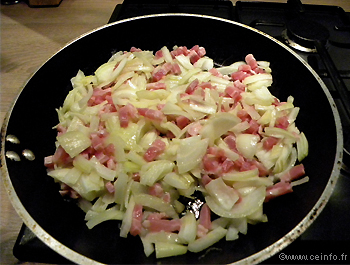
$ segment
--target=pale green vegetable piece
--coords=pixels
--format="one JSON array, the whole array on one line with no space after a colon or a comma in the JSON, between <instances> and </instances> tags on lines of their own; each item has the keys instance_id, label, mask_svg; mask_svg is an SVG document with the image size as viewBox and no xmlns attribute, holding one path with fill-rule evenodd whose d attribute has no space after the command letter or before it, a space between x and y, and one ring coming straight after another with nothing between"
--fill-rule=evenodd
<instances>
[{"instance_id":1,"label":"pale green vegetable piece","mask_svg":"<svg viewBox=\"0 0 350 265\"><path fill-rule=\"evenodd\" d=\"M139 194L134 196L134 200L136 204L139 204L156 210L160 212L164 212L169 216L173 218L178 218L178 215L172 205L166 202L162 199L148 194Z\"/></svg>"},{"instance_id":2,"label":"pale green vegetable piece","mask_svg":"<svg viewBox=\"0 0 350 265\"><path fill-rule=\"evenodd\" d=\"M252 159L254 156L257 150L257 144L260 140L260 137L257 135L252 134L248 134L242 133L243 134L239 134L236 138L236 145L239 152L244 156L249 159Z\"/></svg>"},{"instance_id":3,"label":"pale green vegetable piece","mask_svg":"<svg viewBox=\"0 0 350 265\"><path fill-rule=\"evenodd\" d=\"M165 160L157 160L148 163L142 166L140 173L140 183L146 185L151 186L161 179L168 173L172 171L175 165L173 162Z\"/></svg>"},{"instance_id":4,"label":"pale green vegetable piece","mask_svg":"<svg viewBox=\"0 0 350 265\"><path fill-rule=\"evenodd\" d=\"M234 205L238 200L239 198L239 194L231 187L230 187L224 183L223 178L218 178L213 180L212 180L205 186L206 190L211 197L215 200L215 202L219 204L223 209L228 211L231 210Z\"/></svg>"},{"instance_id":5,"label":"pale green vegetable piece","mask_svg":"<svg viewBox=\"0 0 350 265\"><path fill-rule=\"evenodd\" d=\"M201 238L196 239L196 240L189 243L188 246L188 250L192 252L199 252L207 248L216 243L221 239L224 238L227 232L227 230L219 226L219 227L216 228L208 233L208 234Z\"/></svg>"},{"instance_id":6,"label":"pale green vegetable piece","mask_svg":"<svg viewBox=\"0 0 350 265\"><path fill-rule=\"evenodd\" d=\"M65 133L58 136L57 135L57 140L58 142L62 147L69 155L69 156L73 158L79 154L91 145L91 141L89 137L85 134L79 131L70 131Z\"/></svg>"},{"instance_id":7,"label":"pale green vegetable piece","mask_svg":"<svg viewBox=\"0 0 350 265\"><path fill-rule=\"evenodd\" d=\"M240 203L234 205L234 207L230 210L225 210L216 202L214 198L210 196L206 196L205 199L210 209L215 213L220 216L230 218L237 218L244 217L251 214L257 210L262 204L264 202L266 189L265 187L258 187L249 194L247 196L243 197Z\"/></svg>"},{"instance_id":8,"label":"pale green vegetable piece","mask_svg":"<svg viewBox=\"0 0 350 265\"><path fill-rule=\"evenodd\" d=\"M210 117L208 121L204 126L201 132L199 133L201 134L203 138L208 138L209 140L209 145L212 145L216 139L226 133L237 124L241 121L238 117L229 113L223 112L218 112Z\"/></svg>"},{"instance_id":9,"label":"pale green vegetable piece","mask_svg":"<svg viewBox=\"0 0 350 265\"><path fill-rule=\"evenodd\" d=\"M191 212L187 212L185 216L181 218L181 227L178 235L180 236L178 237L186 242L191 242L195 240L196 239L197 231L197 225L195 215Z\"/></svg>"},{"instance_id":10,"label":"pale green vegetable piece","mask_svg":"<svg viewBox=\"0 0 350 265\"><path fill-rule=\"evenodd\" d=\"M297 150L298 160L299 162L303 160L308 154L308 142L306 137L304 133L303 132L300 134L300 138L297 141Z\"/></svg>"},{"instance_id":11,"label":"pale green vegetable piece","mask_svg":"<svg viewBox=\"0 0 350 265\"><path fill-rule=\"evenodd\" d=\"M187 246L182 245L174 243L157 242L156 244L155 242L155 247L156 257L159 258L163 258L167 257L174 256L182 255L187 253Z\"/></svg>"},{"instance_id":12,"label":"pale green vegetable piece","mask_svg":"<svg viewBox=\"0 0 350 265\"><path fill-rule=\"evenodd\" d=\"M200 136L193 136L193 137L182 139L180 140L180 144L177 151L177 167L180 174L183 173L187 172L195 168L199 165L202 160L203 157L206 152L208 146L208 142L207 139L203 139L202 140ZM192 148L195 146L197 148Z\"/></svg>"},{"instance_id":13,"label":"pale green vegetable piece","mask_svg":"<svg viewBox=\"0 0 350 265\"><path fill-rule=\"evenodd\" d=\"M99 213L90 219L88 221L86 224L89 229L91 229L95 226L105 221L110 220L123 220L124 214L124 212L119 210L115 207L113 207L109 209Z\"/></svg>"}]
</instances>

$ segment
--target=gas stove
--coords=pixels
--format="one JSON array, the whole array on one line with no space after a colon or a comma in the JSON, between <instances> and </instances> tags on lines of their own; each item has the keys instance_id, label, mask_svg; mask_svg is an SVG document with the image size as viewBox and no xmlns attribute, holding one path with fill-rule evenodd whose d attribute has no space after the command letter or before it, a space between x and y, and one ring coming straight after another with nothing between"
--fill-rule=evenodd
<instances>
[{"instance_id":1,"label":"gas stove","mask_svg":"<svg viewBox=\"0 0 350 265\"><path fill-rule=\"evenodd\" d=\"M350 237L350 193L350 57L350 13L346 13L342 8L336 6L304 5L298 0L290 0L285 3L238 1L234 7L231 1L217 0L171 0L167 1L157 0L148 1L136 0L125 0L123 4L117 5L108 22L108 23L136 16L161 13L191 13L216 16L245 24L257 29L288 45L316 71L328 88L335 101L339 111L343 127L344 139L344 152L343 167L334 191L328 203L314 223L296 240L280 253L265 261L264 263L320 263L320 260L280 260L280 254L295 254L324 255L321 263L332 264L336 263L340 264L350 263L350 252L348 248ZM23 225L14 248L14 254L20 261L27 261L68 264L69 262L47 247L38 239ZM332 258L326 259L326 254L333 254L340 257L336 260ZM339 260L342 254L347 255L347 259Z\"/></svg>"}]
</instances>

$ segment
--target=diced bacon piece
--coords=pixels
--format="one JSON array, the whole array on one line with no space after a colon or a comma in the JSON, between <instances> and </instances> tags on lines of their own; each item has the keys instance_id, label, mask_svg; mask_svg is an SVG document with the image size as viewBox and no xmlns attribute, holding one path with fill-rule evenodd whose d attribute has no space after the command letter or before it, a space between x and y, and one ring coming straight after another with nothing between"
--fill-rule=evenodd
<instances>
[{"instance_id":1,"label":"diced bacon piece","mask_svg":"<svg viewBox=\"0 0 350 265\"><path fill-rule=\"evenodd\" d=\"M48 156L44 158L44 165L48 168L54 168L53 155L49 156Z\"/></svg>"},{"instance_id":2,"label":"diced bacon piece","mask_svg":"<svg viewBox=\"0 0 350 265\"><path fill-rule=\"evenodd\" d=\"M115 148L113 144L111 143L109 144L105 147L103 152L108 156L113 156L115 151Z\"/></svg>"},{"instance_id":3,"label":"diced bacon piece","mask_svg":"<svg viewBox=\"0 0 350 265\"><path fill-rule=\"evenodd\" d=\"M213 75L217 77L222 77L222 74L215 68L213 68L208 71Z\"/></svg>"},{"instance_id":4,"label":"diced bacon piece","mask_svg":"<svg viewBox=\"0 0 350 265\"><path fill-rule=\"evenodd\" d=\"M77 199L81 197L79 193L73 189L70 189L70 195L69 193L70 198L75 199Z\"/></svg>"},{"instance_id":5,"label":"diced bacon piece","mask_svg":"<svg viewBox=\"0 0 350 265\"><path fill-rule=\"evenodd\" d=\"M265 73L264 69L263 69L259 67L255 67L257 68L253 68L252 71L256 73L254 74L260 74Z\"/></svg>"},{"instance_id":6,"label":"diced bacon piece","mask_svg":"<svg viewBox=\"0 0 350 265\"><path fill-rule=\"evenodd\" d=\"M198 135L199 134L201 129L202 129L202 125L197 121L198 122L194 122L188 126L187 133L192 136Z\"/></svg>"},{"instance_id":7,"label":"diced bacon piece","mask_svg":"<svg viewBox=\"0 0 350 265\"><path fill-rule=\"evenodd\" d=\"M304 175L305 175L305 169L303 164L300 164L293 167L281 177L281 181L289 182L298 178Z\"/></svg>"},{"instance_id":8,"label":"diced bacon piece","mask_svg":"<svg viewBox=\"0 0 350 265\"><path fill-rule=\"evenodd\" d=\"M208 184L208 183L213 179L208 176L210 175L205 174L203 175L202 176L201 181L204 186Z\"/></svg>"},{"instance_id":9,"label":"diced bacon piece","mask_svg":"<svg viewBox=\"0 0 350 265\"><path fill-rule=\"evenodd\" d=\"M236 88L242 91L242 92L245 91L246 85L245 85L239 80L237 80L233 82L235 88Z\"/></svg>"},{"instance_id":10,"label":"diced bacon piece","mask_svg":"<svg viewBox=\"0 0 350 265\"><path fill-rule=\"evenodd\" d=\"M275 137L271 136L266 138L265 138L263 142L263 146L264 150L268 151L272 149L274 145L278 143L279 139Z\"/></svg>"},{"instance_id":11,"label":"diced bacon piece","mask_svg":"<svg viewBox=\"0 0 350 265\"><path fill-rule=\"evenodd\" d=\"M73 160L69 155L70 154L66 153L64 149L60 146L56 149L54 156L53 154L52 160L54 164L62 166L63 165L67 166L67 165L71 164Z\"/></svg>"},{"instance_id":12,"label":"diced bacon piece","mask_svg":"<svg viewBox=\"0 0 350 265\"><path fill-rule=\"evenodd\" d=\"M233 86L229 86L225 89L225 93L235 100L235 102L237 102L242 99L241 92L242 94L242 90L237 88Z\"/></svg>"},{"instance_id":13,"label":"diced bacon piece","mask_svg":"<svg viewBox=\"0 0 350 265\"><path fill-rule=\"evenodd\" d=\"M87 104L88 106L92 106L97 105L103 102L108 98L111 97L111 85L113 85L113 83L110 84L102 88L95 88L93 91L93 93ZM111 102L109 101L110 104L114 102L113 101Z\"/></svg>"},{"instance_id":14,"label":"diced bacon piece","mask_svg":"<svg viewBox=\"0 0 350 265\"><path fill-rule=\"evenodd\" d=\"M65 127L60 124L59 124L56 129L57 129L58 133L58 136L66 132L67 130Z\"/></svg>"},{"instance_id":15,"label":"diced bacon piece","mask_svg":"<svg viewBox=\"0 0 350 265\"><path fill-rule=\"evenodd\" d=\"M132 174L132 179L137 182L140 182L140 173L138 172Z\"/></svg>"},{"instance_id":16,"label":"diced bacon piece","mask_svg":"<svg viewBox=\"0 0 350 265\"><path fill-rule=\"evenodd\" d=\"M196 51L193 50L192 49L188 55L190 59L190 62L193 64L197 62L201 57L198 55Z\"/></svg>"},{"instance_id":17,"label":"diced bacon piece","mask_svg":"<svg viewBox=\"0 0 350 265\"><path fill-rule=\"evenodd\" d=\"M178 116L176 119L176 125L181 129L182 129L187 126L187 125L191 123L191 120L184 116Z\"/></svg>"},{"instance_id":18,"label":"diced bacon piece","mask_svg":"<svg viewBox=\"0 0 350 265\"><path fill-rule=\"evenodd\" d=\"M210 229L205 228L203 225L199 224L197 226L197 232L196 236L199 238L201 238L207 235L209 230Z\"/></svg>"},{"instance_id":19,"label":"diced bacon piece","mask_svg":"<svg viewBox=\"0 0 350 265\"><path fill-rule=\"evenodd\" d=\"M166 147L166 144L160 139L156 139L147 150L144 155L143 158L148 162L154 161L159 155L163 153Z\"/></svg>"},{"instance_id":20,"label":"diced bacon piece","mask_svg":"<svg viewBox=\"0 0 350 265\"><path fill-rule=\"evenodd\" d=\"M190 51L188 50L186 46L181 46L176 49L172 51L171 52L172 57L175 58L175 57L180 55L182 54L186 56L188 55Z\"/></svg>"},{"instance_id":21,"label":"diced bacon piece","mask_svg":"<svg viewBox=\"0 0 350 265\"><path fill-rule=\"evenodd\" d=\"M60 192L61 196L65 197L69 197L73 199L77 199L81 197L76 191L66 184L65 183L61 183L60 185L60 189L59 194Z\"/></svg>"},{"instance_id":22,"label":"diced bacon piece","mask_svg":"<svg viewBox=\"0 0 350 265\"><path fill-rule=\"evenodd\" d=\"M279 100L280 99L274 98L274 103L273 101L272 105L279 106L282 104Z\"/></svg>"},{"instance_id":23,"label":"diced bacon piece","mask_svg":"<svg viewBox=\"0 0 350 265\"><path fill-rule=\"evenodd\" d=\"M224 150L217 147L209 147L207 151L208 154L211 154L219 158L220 158L223 162L226 157L225 156L225 152Z\"/></svg>"},{"instance_id":24,"label":"diced bacon piece","mask_svg":"<svg viewBox=\"0 0 350 265\"><path fill-rule=\"evenodd\" d=\"M207 229L211 229L211 211L208 205L206 203L202 205L199 215L199 224L201 225Z\"/></svg>"},{"instance_id":25,"label":"diced bacon piece","mask_svg":"<svg viewBox=\"0 0 350 265\"><path fill-rule=\"evenodd\" d=\"M172 232L179 231L181 227L181 220L179 219L166 220L162 219L158 220L156 219L152 219L151 221L150 219L149 230L152 232L161 232L159 231Z\"/></svg>"},{"instance_id":26,"label":"diced bacon piece","mask_svg":"<svg viewBox=\"0 0 350 265\"><path fill-rule=\"evenodd\" d=\"M231 74L232 81L233 80L237 80L241 81L245 79L247 77L251 75L246 72L242 71L238 71Z\"/></svg>"},{"instance_id":27,"label":"diced bacon piece","mask_svg":"<svg viewBox=\"0 0 350 265\"><path fill-rule=\"evenodd\" d=\"M158 50L155 54L155 59L159 59L159 58L163 57L163 51L162 50Z\"/></svg>"},{"instance_id":28,"label":"diced bacon piece","mask_svg":"<svg viewBox=\"0 0 350 265\"><path fill-rule=\"evenodd\" d=\"M244 157L240 155L239 158L234 161L233 160L235 167L235 169L241 171L242 171L241 169L244 165L245 161Z\"/></svg>"},{"instance_id":29,"label":"diced bacon piece","mask_svg":"<svg viewBox=\"0 0 350 265\"><path fill-rule=\"evenodd\" d=\"M152 82L154 83L149 83L146 85L146 89L149 90L153 91L152 90L166 89L166 84L162 82Z\"/></svg>"},{"instance_id":30,"label":"diced bacon piece","mask_svg":"<svg viewBox=\"0 0 350 265\"><path fill-rule=\"evenodd\" d=\"M158 121L162 121L165 117L163 113L161 111L147 108L139 108L137 109L139 114L151 120Z\"/></svg>"},{"instance_id":31,"label":"diced bacon piece","mask_svg":"<svg viewBox=\"0 0 350 265\"><path fill-rule=\"evenodd\" d=\"M209 82L203 82L197 86L199 86L199 87L204 89L207 88L212 89L216 89L216 86L214 86Z\"/></svg>"},{"instance_id":32,"label":"diced bacon piece","mask_svg":"<svg viewBox=\"0 0 350 265\"><path fill-rule=\"evenodd\" d=\"M157 109L159 110L163 110L163 109L165 105L166 104L157 104Z\"/></svg>"},{"instance_id":33,"label":"diced bacon piece","mask_svg":"<svg viewBox=\"0 0 350 265\"><path fill-rule=\"evenodd\" d=\"M87 159L90 159L95 152L95 151L91 146L89 147L82 152L81 153L82 156Z\"/></svg>"},{"instance_id":34,"label":"diced bacon piece","mask_svg":"<svg viewBox=\"0 0 350 265\"><path fill-rule=\"evenodd\" d=\"M129 103L128 104L124 106L127 108L128 112L130 118L133 119L137 118L138 114L138 111L135 106Z\"/></svg>"},{"instance_id":35,"label":"diced bacon piece","mask_svg":"<svg viewBox=\"0 0 350 265\"><path fill-rule=\"evenodd\" d=\"M165 136L169 139L171 139L175 138L175 136L171 131L167 131Z\"/></svg>"},{"instance_id":36,"label":"diced bacon piece","mask_svg":"<svg viewBox=\"0 0 350 265\"><path fill-rule=\"evenodd\" d=\"M204 154L202 161L204 170L211 173L216 173L219 171L220 167L220 163L219 158L215 156L210 154L206 154L205 156Z\"/></svg>"},{"instance_id":37,"label":"diced bacon piece","mask_svg":"<svg viewBox=\"0 0 350 265\"><path fill-rule=\"evenodd\" d=\"M100 137L97 133L93 133L90 135L91 141L91 145L93 149L99 151L103 150L104 146L104 137Z\"/></svg>"},{"instance_id":38,"label":"diced bacon piece","mask_svg":"<svg viewBox=\"0 0 350 265\"><path fill-rule=\"evenodd\" d=\"M180 67L179 64L175 63L172 64L171 73L175 75L180 75L182 72Z\"/></svg>"},{"instance_id":39,"label":"diced bacon piece","mask_svg":"<svg viewBox=\"0 0 350 265\"><path fill-rule=\"evenodd\" d=\"M153 82L156 82L160 80L164 77L165 77L167 73L164 69L161 69L159 70L152 75L152 78Z\"/></svg>"},{"instance_id":40,"label":"diced bacon piece","mask_svg":"<svg viewBox=\"0 0 350 265\"><path fill-rule=\"evenodd\" d=\"M194 46L189 50L193 50L201 57L205 56L206 52L205 48L203 47L198 46L200 45L196 45Z\"/></svg>"},{"instance_id":41,"label":"diced bacon piece","mask_svg":"<svg viewBox=\"0 0 350 265\"><path fill-rule=\"evenodd\" d=\"M95 153L95 156L101 164L102 164L106 163L109 159L109 157L102 152L104 151L99 151Z\"/></svg>"},{"instance_id":42,"label":"diced bacon piece","mask_svg":"<svg viewBox=\"0 0 350 265\"><path fill-rule=\"evenodd\" d=\"M233 161L227 158L222 164L221 166L222 168L222 172L225 173L229 172L233 170L235 166Z\"/></svg>"},{"instance_id":43,"label":"diced bacon piece","mask_svg":"<svg viewBox=\"0 0 350 265\"><path fill-rule=\"evenodd\" d=\"M172 67L172 63L168 62L166 64L165 62L162 66L162 70L163 68L167 73L171 71Z\"/></svg>"},{"instance_id":44,"label":"diced bacon piece","mask_svg":"<svg viewBox=\"0 0 350 265\"><path fill-rule=\"evenodd\" d=\"M286 116L281 116L283 117L278 117L276 120L276 127L283 129L287 129L289 125L288 117Z\"/></svg>"},{"instance_id":45,"label":"diced bacon piece","mask_svg":"<svg viewBox=\"0 0 350 265\"><path fill-rule=\"evenodd\" d=\"M185 92L188 94L193 94L193 93L196 89L199 84L199 81L200 80L196 79L192 81L187 87Z\"/></svg>"},{"instance_id":46,"label":"diced bacon piece","mask_svg":"<svg viewBox=\"0 0 350 265\"><path fill-rule=\"evenodd\" d=\"M109 104L115 107L113 101L112 96L110 95L106 95L105 99L108 101L108 105Z\"/></svg>"},{"instance_id":47,"label":"diced bacon piece","mask_svg":"<svg viewBox=\"0 0 350 265\"><path fill-rule=\"evenodd\" d=\"M236 145L236 140L234 136L233 135L229 135L225 137L224 140L224 141L232 151L238 152Z\"/></svg>"},{"instance_id":48,"label":"diced bacon piece","mask_svg":"<svg viewBox=\"0 0 350 265\"><path fill-rule=\"evenodd\" d=\"M159 220L167 218L167 215L163 212L154 212L150 213L147 217L147 220Z\"/></svg>"},{"instance_id":49,"label":"diced bacon piece","mask_svg":"<svg viewBox=\"0 0 350 265\"><path fill-rule=\"evenodd\" d=\"M287 182L281 181L269 187L267 187L266 192L265 202L267 202L272 199L279 196L293 192L292 186L290 182Z\"/></svg>"},{"instance_id":50,"label":"diced bacon piece","mask_svg":"<svg viewBox=\"0 0 350 265\"><path fill-rule=\"evenodd\" d=\"M106 183L105 186L108 192L110 193L114 193L115 192L115 188L113 183L109 181L109 182Z\"/></svg>"},{"instance_id":51,"label":"diced bacon piece","mask_svg":"<svg viewBox=\"0 0 350 265\"><path fill-rule=\"evenodd\" d=\"M243 64L238 67L238 71L231 74L231 76L232 80L236 80L243 81L246 77L251 76L254 72L252 70L251 66L247 64Z\"/></svg>"},{"instance_id":52,"label":"diced bacon piece","mask_svg":"<svg viewBox=\"0 0 350 265\"><path fill-rule=\"evenodd\" d=\"M242 71L250 74L248 75L251 75L251 70L252 70L251 66L246 64L243 64L238 67L238 71Z\"/></svg>"},{"instance_id":53,"label":"diced bacon piece","mask_svg":"<svg viewBox=\"0 0 350 265\"><path fill-rule=\"evenodd\" d=\"M260 125L258 123L256 120L251 119L249 122L250 127L244 131L244 133L251 134L257 134L259 130Z\"/></svg>"},{"instance_id":54,"label":"diced bacon piece","mask_svg":"<svg viewBox=\"0 0 350 265\"><path fill-rule=\"evenodd\" d=\"M143 116L145 116L147 111L150 109L147 108L139 108L137 109L139 114Z\"/></svg>"},{"instance_id":55,"label":"diced bacon piece","mask_svg":"<svg viewBox=\"0 0 350 265\"><path fill-rule=\"evenodd\" d=\"M249 161L244 161L241 165L240 170L241 172L251 170L256 168L256 166L252 163Z\"/></svg>"},{"instance_id":56,"label":"diced bacon piece","mask_svg":"<svg viewBox=\"0 0 350 265\"><path fill-rule=\"evenodd\" d=\"M138 48L134 47L131 47L130 52L141 52L142 50Z\"/></svg>"},{"instance_id":57,"label":"diced bacon piece","mask_svg":"<svg viewBox=\"0 0 350 265\"><path fill-rule=\"evenodd\" d=\"M165 203L170 203L171 201L171 196L169 192L165 192L163 196L162 197L163 201L167 202Z\"/></svg>"},{"instance_id":58,"label":"diced bacon piece","mask_svg":"<svg viewBox=\"0 0 350 265\"><path fill-rule=\"evenodd\" d=\"M237 113L237 117L241 119L242 123L244 121L248 121L248 123L251 119L251 116L249 115L247 111L243 110L239 110Z\"/></svg>"},{"instance_id":59,"label":"diced bacon piece","mask_svg":"<svg viewBox=\"0 0 350 265\"><path fill-rule=\"evenodd\" d=\"M120 108L118 112L119 122L120 120L120 126L123 128L129 127L128 126L130 118L129 111L127 107L125 106L124 106Z\"/></svg>"},{"instance_id":60,"label":"diced bacon piece","mask_svg":"<svg viewBox=\"0 0 350 265\"><path fill-rule=\"evenodd\" d=\"M252 68L250 69L254 69L258 67L257 61L256 60L252 54L248 54L245 58L246 63Z\"/></svg>"},{"instance_id":61,"label":"diced bacon piece","mask_svg":"<svg viewBox=\"0 0 350 265\"><path fill-rule=\"evenodd\" d=\"M109 159L106 164L107 168L112 169L110 170L115 170L117 165L116 164L114 160L115 159L110 158Z\"/></svg>"},{"instance_id":62,"label":"diced bacon piece","mask_svg":"<svg viewBox=\"0 0 350 265\"><path fill-rule=\"evenodd\" d=\"M156 197L160 198L163 197L164 193L164 191L160 183L155 183L153 186L149 187L149 194Z\"/></svg>"},{"instance_id":63,"label":"diced bacon piece","mask_svg":"<svg viewBox=\"0 0 350 265\"><path fill-rule=\"evenodd\" d=\"M132 221L130 230L130 234L134 236L141 234L142 226L143 209L142 205L138 204L137 203L134 207L132 214Z\"/></svg>"}]
</instances>

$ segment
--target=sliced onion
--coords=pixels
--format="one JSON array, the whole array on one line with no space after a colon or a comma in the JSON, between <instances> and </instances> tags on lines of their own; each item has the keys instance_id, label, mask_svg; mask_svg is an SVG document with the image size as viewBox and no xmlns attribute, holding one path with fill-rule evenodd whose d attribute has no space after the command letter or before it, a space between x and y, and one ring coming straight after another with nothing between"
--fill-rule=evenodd
<instances>
[{"instance_id":1,"label":"sliced onion","mask_svg":"<svg viewBox=\"0 0 350 265\"><path fill-rule=\"evenodd\" d=\"M251 214L257 210L263 203L265 198L266 188L261 186L257 188L245 197L242 197L241 201L235 204L233 208L229 211L224 210L211 196L205 196L205 200L212 211L216 214L222 217L233 218L239 218L244 217Z\"/></svg>"},{"instance_id":2,"label":"sliced onion","mask_svg":"<svg viewBox=\"0 0 350 265\"><path fill-rule=\"evenodd\" d=\"M259 142L260 138L258 135L250 134L239 134L236 138L236 142L237 150L244 156L249 159L252 159L254 156L256 152L257 148L257 143Z\"/></svg>"}]
</instances>

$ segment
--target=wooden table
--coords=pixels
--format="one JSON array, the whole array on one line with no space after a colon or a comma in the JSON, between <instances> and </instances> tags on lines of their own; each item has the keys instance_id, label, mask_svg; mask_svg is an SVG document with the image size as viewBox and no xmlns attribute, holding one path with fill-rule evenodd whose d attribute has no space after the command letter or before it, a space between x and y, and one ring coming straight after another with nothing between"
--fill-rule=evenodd
<instances>
[{"instance_id":1,"label":"wooden table","mask_svg":"<svg viewBox=\"0 0 350 265\"><path fill-rule=\"evenodd\" d=\"M15 5L5 6L1 5L1 71L0 112L0 125L2 125L3 120L7 111L10 107L24 84L39 67L53 54L68 42L73 39L86 32L102 25L106 24L116 5L122 2L122 0L63 0L59 7L51 8L30 8L23 2ZM28 262L24 263L18 262L11 252L21 226L22 222L13 208L7 196L2 180L0 184L1 190L1 195L0 199L1 203L0 214L1 218L0 243L1 247L0 264L8 265L15 264L34 264ZM346 0L303 0L303 4L308 4L337 5L342 7L348 12L350 12L350 1ZM278 0L268 0L271 2L287 2Z\"/></svg>"}]
</instances>

